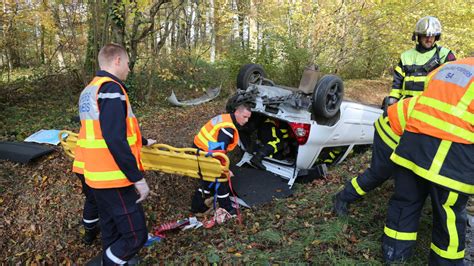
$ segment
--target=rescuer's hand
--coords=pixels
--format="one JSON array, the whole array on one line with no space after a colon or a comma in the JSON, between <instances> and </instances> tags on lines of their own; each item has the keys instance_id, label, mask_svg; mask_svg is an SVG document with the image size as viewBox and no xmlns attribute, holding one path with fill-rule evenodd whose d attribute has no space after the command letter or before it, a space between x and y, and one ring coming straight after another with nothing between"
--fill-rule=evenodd
<instances>
[{"instance_id":1,"label":"rescuer's hand","mask_svg":"<svg viewBox=\"0 0 474 266\"><path fill-rule=\"evenodd\" d=\"M146 146L150 146L156 143L156 140L152 139L147 139L147 142Z\"/></svg>"},{"instance_id":2,"label":"rescuer's hand","mask_svg":"<svg viewBox=\"0 0 474 266\"><path fill-rule=\"evenodd\" d=\"M142 178L142 179L134 183L134 185L140 196L140 198L135 202L138 203L142 201L145 200L148 195L150 191L150 190L146 181L145 178Z\"/></svg>"}]
</instances>

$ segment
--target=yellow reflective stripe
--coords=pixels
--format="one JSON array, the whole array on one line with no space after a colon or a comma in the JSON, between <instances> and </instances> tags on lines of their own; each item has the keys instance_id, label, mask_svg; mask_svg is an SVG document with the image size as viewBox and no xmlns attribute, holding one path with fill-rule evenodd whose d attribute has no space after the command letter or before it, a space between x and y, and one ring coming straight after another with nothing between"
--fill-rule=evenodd
<instances>
[{"instance_id":1,"label":"yellow reflective stripe","mask_svg":"<svg viewBox=\"0 0 474 266\"><path fill-rule=\"evenodd\" d=\"M415 241L417 238L417 232L401 232L388 228L385 224L384 231L385 235L386 235L394 239L398 240L411 241Z\"/></svg>"},{"instance_id":2,"label":"yellow reflective stripe","mask_svg":"<svg viewBox=\"0 0 474 266\"><path fill-rule=\"evenodd\" d=\"M333 152L330 152L329 155L333 160L336 156Z\"/></svg>"},{"instance_id":3,"label":"yellow reflective stripe","mask_svg":"<svg viewBox=\"0 0 474 266\"><path fill-rule=\"evenodd\" d=\"M394 70L399 73L402 77L405 77L406 74L405 73L399 65L397 65Z\"/></svg>"},{"instance_id":4,"label":"yellow reflective stripe","mask_svg":"<svg viewBox=\"0 0 474 266\"><path fill-rule=\"evenodd\" d=\"M276 146L279 142L280 144L280 140L277 136L275 127L272 127L272 136L276 139L273 141L267 143L274 148L274 153L277 153L278 151L277 146Z\"/></svg>"},{"instance_id":5,"label":"yellow reflective stripe","mask_svg":"<svg viewBox=\"0 0 474 266\"><path fill-rule=\"evenodd\" d=\"M474 132L472 132L456 125L452 124L448 122L422 112L416 111L418 110L413 110L411 117L415 118L441 130L456 136L464 139L471 143L474 143Z\"/></svg>"},{"instance_id":6,"label":"yellow reflective stripe","mask_svg":"<svg viewBox=\"0 0 474 266\"><path fill-rule=\"evenodd\" d=\"M211 132L207 131L205 127L203 127L199 133L203 135L203 137L207 139L204 143L207 143L207 140L215 141L213 142L217 141L214 137L212 133L210 133L214 130L211 130Z\"/></svg>"},{"instance_id":7,"label":"yellow reflective stripe","mask_svg":"<svg viewBox=\"0 0 474 266\"><path fill-rule=\"evenodd\" d=\"M108 147L104 139L80 139L77 141L77 145L84 148L108 148ZM133 145L135 145L137 141L137 137L135 134L134 136L128 137L127 136L127 141L130 146Z\"/></svg>"},{"instance_id":8,"label":"yellow reflective stripe","mask_svg":"<svg viewBox=\"0 0 474 266\"><path fill-rule=\"evenodd\" d=\"M431 243L431 249L437 254L441 257L448 259L461 259L465 257L465 250L464 250L457 252L450 252L443 250L439 248L433 243Z\"/></svg>"},{"instance_id":9,"label":"yellow reflective stripe","mask_svg":"<svg viewBox=\"0 0 474 266\"><path fill-rule=\"evenodd\" d=\"M456 217L454 212L452 208L456 202L458 198L458 194L454 192L450 192L447 199L445 204L442 205L446 213L446 225L448 230L449 238L449 244L446 250L448 254L456 254L459 246L459 241L458 234L456 226Z\"/></svg>"},{"instance_id":10,"label":"yellow reflective stripe","mask_svg":"<svg viewBox=\"0 0 474 266\"><path fill-rule=\"evenodd\" d=\"M208 144L209 139L206 139L201 132L197 135L197 136L200 141L207 146ZM217 140L213 140L213 137L211 137L210 140L215 142Z\"/></svg>"},{"instance_id":11,"label":"yellow reflective stripe","mask_svg":"<svg viewBox=\"0 0 474 266\"><path fill-rule=\"evenodd\" d=\"M454 106L438 100L424 96L420 96L419 103L430 107L451 115L458 117L471 124L474 124L474 115L468 111L467 110L468 104L467 106L465 102L461 103L461 101L465 101L464 96L460 102L459 102L457 106ZM465 99L469 100L469 104L472 100L473 99Z\"/></svg>"},{"instance_id":12,"label":"yellow reflective stripe","mask_svg":"<svg viewBox=\"0 0 474 266\"><path fill-rule=\"evenodd\" d=\"M84 168L85 163L80 161L74 160L73 163L73 167L82 168Z\"/></svg>"},{"instance_id":13,"label":"yellow reflective stripe","mask_svg":"<svg viewBox=\"0 0 474 266\"><path fill-rule=\"evenodd\" d=\"M397 99L400 98L401 94L401 89L396 89L392 88L390 92L389 96L397 98Z\"/></svg>"},{"instance_id":14,"label":"yellow reflective stripe","mask_svg":"<svg viewBox=\"0 0 474 266\"><path fill-rule=\"evenodd\" d=\"M404 101L399 101L397 104L397 110L398 118L401 128L404 129L406 125L406 122L403 110L404 105Z\"/></svg>"},{"instance_id":15,"label":"yellow reflective stripe","mask_svg":"<svg viewBox=\"0 0 474 266\"><path fill-rule=\"evenodd\" d=\"M358 194L362 196L366 194L366 193L359 185L356 179L358 178L356 177L354 177L351 181L351 183L354 188Z\"/></svg>"},{"instance_id":16,"label":"yellow reflective stripe","mask_svg":"<svg viewBox=\"0 0 474 266\"><path fill-rule=\"evenodd\" d=\"M431 173L430 171L423 168L417 165L413 162L406 159L392 152L390 159L395 163L412 171L419 176L424 178L432 182L467 194L474 194L474 185L467 184L435 173Z\"/></svg>"},{"instance_id":17,"label":"yellow reflective stripe","mask_svg":"<svg viewBox=\"0 0 474 266\"><path fill-rule=\"evenodd\" d=\"M95 139L95 136L93 122L95 120L85 120L86 139Z\"/></svg>"},{"instance_id":18,"label":"yellow reflective stripe","mask_svg":"<svg viewBox=\"0 0 474 266\"><path fill-rule=\"evenodd\" d=\"M272 124L276 125L275 121L272 119L267 118L264 122L265 123L272 123Z\"/></svg>"},{"instance_id":19,"label":"yellow reflective stripe","mask_svg":"<svg viewBox=\"0 0 474 266\"><path fill-rule=\"evenodd\" d=\"M426 76L408 76L406 77L405 77L404 81L407 82L411 81L416 82L425 82L426 80Z\"/></svg>"},{"instance_id":20,"label":"yellow reflective stripe","mask_svg":"<svg viewBox=\"0 0 474 266\"><path fill-rule=\"evenodd\" d=\"M380 122L381 119L379 119L375 124L376 130L379 136L383 141L386 144L392 149L395 149L398 143L395 143L394 140L397 141L399 141L399 136L396 136L391 129L391 127L389 132L393 133L394 137L395 136L397 137L393 139L395 140L390 139L386 134L381 128L382 125L382 128L385 122L381 123ZM385 130L385 127L384 128Z\"/></svg>"},{"instance_id":21,"label":"yellow reflective stripe","mask_svg":"<svg viewBox=\"0 0 474 266\"><path fill-rule=\"evenodd\" d=\"M233 123L231 122L221 122L223 123L219 123L214 126L209 133L212 135L213 135L217 132L216 131L221 129L222 128L233 128L235 127Z\"/></svg>"},{"instance_id":22,"label":"yellow reflective stripe","mask_svg":"<svg viewBox=\"0 0 474 266\"><path fill-rule=\"evenodd\" d=\"M287 133L288 131L288 129L281 129L279 130L283 133Z\"/></svg>"},{"instance_id":23,"label":"yellow reflective stripe","mask_svg":"<svg viewBox=\"0 0 474 266\"><path fill-rule=\"evenodd\" d=\"M431 165L429 170L432 174L433 173L439 174L441 168L448 153L452 143L451 141L442 140Z\"/></svg>"},{"instance_id":24,"label":"yellow reflective stripe","mask_svg":"<svg viewBox=\"0 0 474 266\"><path fill-rule=\"evenodd\" d=\"M414 108L416 103L417 103L418 99L419 96L415 96L410 100L409 101L407 111L406 118L410 117L411 113L412 112ZM402 129L404 130L405 128L403 127Z\"/></svg>"},{"instance_id":25,"label":"yellow reflective stripe","mask_svg":"<svg viewBox=\"0 0 474 266\"><path fill-rule=\"evenodd\" d=\"M126 178L125 174L121 171L120 170L116 171L93 172L90 172L86 170L84 170L84 174L87 179L94 181L109 181L113 180L126 179Z\"/></svg>"},{"instance_id":26,"label":"yellow reflective stripe","mask_svg":"<svg viewBox=\"0 0 474 266\"><path fill-rule=\"evenodd\" d=\"M405 96L418 96L422 94L424 92L422 91L415 91L409 90L405 90L401 93Z\"/></svg>"},{"instance_id":27,"label":"yellow reflective stripe","mask_svg":"<svg viewBox=\"0 0 474 266\"><path fill-rule=\"evenodd\" d=\"M473 82L466 91L462 98L460 100L457 106L459 109L463 110L467 110L468 107L474 99L474 82Z\"/></svg>"}]
</instances>

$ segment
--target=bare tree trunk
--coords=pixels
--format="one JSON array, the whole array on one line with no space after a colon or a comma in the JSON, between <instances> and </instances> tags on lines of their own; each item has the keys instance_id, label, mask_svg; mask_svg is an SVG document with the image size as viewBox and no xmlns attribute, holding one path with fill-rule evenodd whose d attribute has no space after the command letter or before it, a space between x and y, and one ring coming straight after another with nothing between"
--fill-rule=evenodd
<instances>
[{"instance_id":1,"label":"bare tree trunk","mask_svg":"<svg viewBox=\"0 0 474 266\"><path fill-rule=\"evenodd\" d=\"M58 48L57 49L57 53L58 65L61 71L63 71L64 70L66 66L64 58L63 47L63 45L58 34L55 34L55 40Z\"/></svg>"},{"instance_id":2,"label":"bare tree trunk","mask_svg":"<svg viewBox=\"0 0 474 266\"><path fill-rule=\"evenodd\" d=\"M41 64L45 64L46 63L45 60L45 29L44 25L41 25L40 32L40 52L39 50L40 56Z\"/></svg>"},{"instance_id":3,"label":"bare tree trunk","mask_svg":"<svg viewBox=\"0 0 474 266\"><path fill-rule=\"evenodd\" d=\"M201 26L202 20L201 11L198 2L200 0L194 0L195 16L195 17L193 25L194 34L193 32L194 37L193 42L193 47L196 48L202 36L201 35Z\"/></svg>"},{"instance_id":4,"label":"bare tree trunk","mask_svg":"<svg viewBox=\"0 0 474 266\"><path fill-rule=\"evenodd\" d=\"M135 14L130 35L130 69L132 73L137 59L138 51L138 44L150 34L151 34L154 27L155 21L155 17L158 12L163 4L171 2L168 0L159 0L153 4L150 8L148 16L147 21L143 21L143 14L137 9L135 1L131 6L132 9ZM139 30L140 26L143 27Z\"/></svg>"},{"instance_id":5,"label":"bare tree trunk","mask_svg":"<svg viewBox=\"0 0 474 266\"><path fill-rule=\"evenodd\" d=\"M210 62L214 64L216 57L216 33L215 28L216 25L214 20L215 12L214 4L214 0L209 0L209 16L208 14L209 20L209 29L211 38L210 43L211 43L210 52Z\"/></svg>"},{"instance_id":6,"label":"bare tree trunk","mask_svg":"<svg viewBox=\"0 0 474 266\"><path fill-rule=\"evenodd\" d=\"M237 14L239 33L240 43L242 48L245 48L244 27L244 21L246 17L247 9L247 1L245 0L237 0L237 8L238 16Z\"/></svg>"},{"instance_id":7,"label":"bare tree trunk","mask_svg":"<svg viewBox=\"0 0 474 266\"><path fill-rule=\"evenodd\" d=\"M5 55L8 67L7 80L8 84L10 82L10 78L13 67L10 58L9 54L8 47L7 47ZM7 40L8 23L2 23L2 29L3 27L2 33L3 31L3 36L4 40ZM7 12L6 0L3 0L3 13L6 14Z\"/></svg>"}]
</instances>

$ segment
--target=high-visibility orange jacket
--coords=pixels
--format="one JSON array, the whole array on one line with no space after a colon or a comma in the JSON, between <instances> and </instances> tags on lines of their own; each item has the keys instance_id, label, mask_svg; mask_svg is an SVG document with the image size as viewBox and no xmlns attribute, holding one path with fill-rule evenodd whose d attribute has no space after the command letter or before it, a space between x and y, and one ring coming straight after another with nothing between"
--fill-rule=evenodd
<instances>
[{"instance_id":1,"label":"high-visibility orange jacket","mask_svg":"<svg viewBox=\"0 0 474 266\"><path fill-rule=\"evenodd\" d=\"M390 106L389 107L386 112L383 113L375 123L375 133L379 135L383 142L393 150L395 149L399 142L401 136L405 127L406 121L416 100L417 96L409 98L406 98L397 102L397 103Z\"/></svg>"},{"instance_id":2,"label":"high-visibility orange jacket","mask_svg":"<svg viewBox=\"0 0 474 266\"><path fill-rule=\"evenodd\" d=\"M473 144L474 140L474 56L445 64L428 75L428 80L424 93L419 96L407 121L405 131L396 150L391 157L393 162L412 171L419 176L437 184L465 194L474 194L474 148Z\"/></svg>"},{"instance_id":3,"label":"high-visibility orange jacket","mask_svg":"<svg viewBox=\"0 0 474 266\"><path fill-rule=\"evenodd\" d=\"M81 126L75 151L76 158L73 164L73 171L84 174L86 182L90 187L99 189L125 187L133 184L120 169L114 159L103 137L99 120L100 110L99 112L98 97L99 89L105 82L113 82L119 85L124 95L127 108L126 125L126 137L132 153L135 158L138 169L143 170L140 158L140 152L142 145L142 139L137 120L133 112L126 92L121 84L109 77L95 77L87 87L81 93L79 104L79 111L81 122ZM123 97L123 95L109 95L106 97Z\"/></svg>"},{"instance_id":4,"label":"high-visibility orange jacket","mask_svg":"<svg viewBox=\"0 0 474 266\"><path fill-rule=\"evenodd\" d=\"M388 107L387 112L388 120L391 128L396 135L401 136L406 126L406 122L412 111L417 100L418 96L406 98Z\"/></svg>"},{"instance_id":5,"label":"high-visibility orange jacket","mask_svg":"<svg viewBox=\"0 0 474 266\"><path fill-rule=\"evenodd\" d=\"M199 148L204 151L217 150L213 148L218 143L218 139L219 133L222 129L229 128L233 129L233 137L231 142L227 144L225 151L231 151L237 146L239 139L239 134L230 114L223 114L214 117L210 120L200 129L199 133L195 136L194 140L194 144Z\"/></svg>"},{"instance_id":6,"label":"high-visibility orange jacket","mask_svg":"<svg viewBox=\"0 0 474 266\"><path fill-rule=\"evenodd\" d=\"M428 78L429 82L422 96L420 96L414 108L411 118L407 121L406 130L415 133L420 133L432 136L440 139L453 141L458 143L471 144L474 142L474 122L473 117L474 107L473 103L474 93L472 70L474 66L474 57L456 61L453 63L448 63L430 74Z\"/></svg>"}]
</instances>

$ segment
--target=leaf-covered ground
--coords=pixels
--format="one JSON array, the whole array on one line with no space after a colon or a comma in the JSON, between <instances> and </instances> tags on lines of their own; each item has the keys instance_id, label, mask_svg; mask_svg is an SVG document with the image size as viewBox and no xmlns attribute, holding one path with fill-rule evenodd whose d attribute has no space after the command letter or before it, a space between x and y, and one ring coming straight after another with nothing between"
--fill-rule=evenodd
<instances>
[{"instance_id":1,"label":"leaf-covered ground","mask_svg":"<svg viewBox=\"0 0 474 266\"><path fill-rule=\"evenodd\" d=\"M239 225L232 221L209 229L170 232L165 239L148 248L143 248L140 254L144 259L143 264L162 263L265 263L364 264L381 264L380 240L384 223L386 206L393 185L389 182L368 195L365 200L353 205L350 217L344 219L336 218L331 212L331 196L350 178L363 171L369 164L371 153L367 152L348 159L340 165L331 169L327 178L304 184L295 184L293 197L275 200L257 209L244 209L243 214L243 224ZM0 162L0 260L6 263L47 264L83 264L101 250L98 240L93 246L86 246L80 242L82 198L79 180L71 172L71 162L58 147L56 152L33 163L25 165L4 161ZM28 135L41 128L60 127L77 130L77 126L68 120L74 113L74 96L64 96L59 93L32 88L23 92L20 99L8 94L2 101L2 139L10 140ZM144 136L178 147L189 146L195 133L213 115L223 112L226 99L221 98L216 101L195 107L185 108L169 107L162 98L137 110ZM152 192L144 204L150 230L155 225L189 216L189 202L195 186L194 179L154 172L147 172L146 177ZM378 104L387 93L391 82L387 80L374 81L361 80L346 82L346 97L368 103ZM429 242L430 220L424 214L421 224L416 258L408 263L413 264L426 263Z\"/></svg>"}]
</instances>

